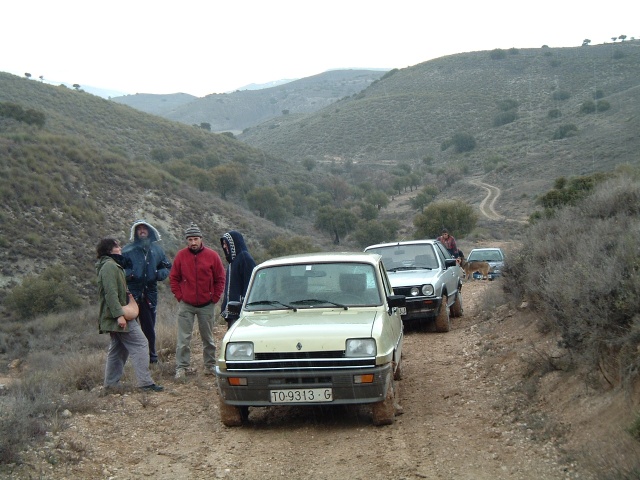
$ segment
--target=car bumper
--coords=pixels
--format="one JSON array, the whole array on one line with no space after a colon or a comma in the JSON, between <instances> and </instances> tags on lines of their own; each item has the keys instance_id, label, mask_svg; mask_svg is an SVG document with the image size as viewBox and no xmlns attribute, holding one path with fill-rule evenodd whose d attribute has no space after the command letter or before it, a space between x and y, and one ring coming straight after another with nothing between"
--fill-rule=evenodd
<instances>
[{"instance_id":1,"label":"car bumper","mask_svg":"<svg viewBox=\"0 0 640 480\"><path fill-rule=\"evenodd\" d=\"M433 298L427 298L423 297L421 298L406 298L406 314L401 316L403 321L410 321L428 319L436 317L439 310L442 299L441 297Z\"/></svg>"},{"instance_id":2,"label":"car bumper","mask_svg":"<svg viewBox=\"0 0 640 480\"><path fill-rule=\"evenodd\" d=\"M281 372L277 371L261 372L223 371L216 367L216 372L219 392L224 402L231 405L244 406L260 406L283 405L280 403L273 403L270 398L272 390L332 388L332 400L324 402L313 402L299 401L286 403L286 405L358 404L380 402L385 398L387 385L387 377L392 374L390 363L383 366L365 369L334 370L324 371L303 371ZM355 378L365 374L373 374L373 383L356 383ZM230 377L246 379L246 385L234 386L229 383Z\"/></svg>"}]
</instances>

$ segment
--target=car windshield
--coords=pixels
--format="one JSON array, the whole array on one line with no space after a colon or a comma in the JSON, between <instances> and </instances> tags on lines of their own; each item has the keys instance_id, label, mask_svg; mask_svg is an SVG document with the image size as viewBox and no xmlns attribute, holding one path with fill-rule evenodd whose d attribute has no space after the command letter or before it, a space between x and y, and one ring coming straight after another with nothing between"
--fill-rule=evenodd
<instances>
[{"instance_id":1,"label":"car windshield","mask_svg":"<svg viewBox=\"0 0 640 480\"><path fill-rule=\"evenodd\" d=\"M402 270L419 269L434 269L438 268L438 263L432 244L408 244L406 245L395 245L382 247L378 247L367 249L367 252L381 255L385 269L390 272Z\"/></svg>"},{"instance_id":2,"label":"car windshield","mask_svg":"<svg viewBox=\"0 0 640 480\"><path fill-rule=\"evenodd\" d=\"M503 262L503 257L502 253L498 250L477 250L470 252L467 261L478 261L499 262Z\"/></svg>"},{"instance_id":3,"label":"car windshield","mask_svg":"<svg viewBox=\"0 0 640 480\"><path fill-rule=\"evenodd\" d=\"M245 307L246 311L286 309L331 308L346 308L358 306L381 305L381 298L376 279L376 273L373 265L362 263L312 263L267 267L257 271L247 296Z\"/></svg>"}]
</instances>

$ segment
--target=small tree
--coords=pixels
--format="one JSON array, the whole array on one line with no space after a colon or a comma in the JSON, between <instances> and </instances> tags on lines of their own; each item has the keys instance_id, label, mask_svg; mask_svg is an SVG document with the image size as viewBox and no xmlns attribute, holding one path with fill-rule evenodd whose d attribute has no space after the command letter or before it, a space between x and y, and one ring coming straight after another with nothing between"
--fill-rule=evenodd
<instances>
[{"instance_id":1,"label":"small tree","mask_svg":"<svg viewBox=\"0 0 640 480\"><path fill-rule=\"evenodd\" d=\"M625 35L621 35L618 37L621 41L625 42L623 41L628 37Z\"/></svg>"},{"instance_id":2,"label":"small tree","mask_svg":"<svg viewBox=\"0 0 640 480\"><path fill-rule=\"evenodd\" d=\"M325 206L318 209L316 216L315 227L319 230L329 233L333 238L334 245L340 244L340 238L354 229L357 221L356 217L350 210L328 206Z\"/></svg>"},{"instance_id":3,"label":"small tree","mask_svg":"<svg viewBox=\"0 0 640 480\"><path fill-rule=\"evenodd\" d=\"M588 46L591 42L591 40L589 39L584 39L582 43L582 46Z\"/></svg>"},{"instance_id":4,"label":"small tree","mask_svg":"<svg viewBox=\"0 0 640 480\"><path fill-rule=\"evenodd\" d=\"M445 226L457 236L464 236L471 232L477 223L477 216L470 205L460 200L454 200L442 202L434 203L426 207L423 213L417 215L414 219L414 224L416 228L415 234L415 238L435 238L442 230Z\"/></svg>"},{"instance_id":5,"label":"small tree","mask_svg":"<svg viewBox=\"0 0 640 480\"><path fill-rule=\"evenodd\" d=\"M30 73L26 73L24 74L27 79L30 79L32 75Z\"/></svg>"}]
</instances>

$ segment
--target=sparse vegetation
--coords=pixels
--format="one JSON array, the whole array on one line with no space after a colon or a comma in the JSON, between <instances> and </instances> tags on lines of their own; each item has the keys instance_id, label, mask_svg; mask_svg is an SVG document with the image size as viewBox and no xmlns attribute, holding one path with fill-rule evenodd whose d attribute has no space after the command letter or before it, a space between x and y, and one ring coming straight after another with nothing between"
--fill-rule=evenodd
<instances>
[{"instance_id":1,"label":"sparse vegetation","mask_svg":"<svg viewBox=\"0 0 640 480\"><path fill-rule=\"evenodd\" d=\"M640 245L640 176L636 171L633 178L618 176L605 180L609 175L597 176L560 182L560 192L570 192L563 201L553 201L554 214L540 220L526 233L521 251L509 261L507 290L521 300L526 299L532 307L540 313L541 328L560 332L563 346L573 352L573 361L593 372L600 372L605 381L614 386L622 384L630 385L640 374L640 362L636 353L640 325L637 313L640 307L640 270L638 245ZM544 197L548 202L557 195L550 192Z\"/></svg>"}]
</instances>

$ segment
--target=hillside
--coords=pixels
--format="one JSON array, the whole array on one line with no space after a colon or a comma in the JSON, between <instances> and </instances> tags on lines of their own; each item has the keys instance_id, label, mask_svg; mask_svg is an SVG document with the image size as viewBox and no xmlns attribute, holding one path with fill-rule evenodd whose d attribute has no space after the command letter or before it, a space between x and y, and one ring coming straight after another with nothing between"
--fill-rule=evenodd
<instances>
[{"instance_id":1,"label":"hillside","mask_svg":"<svg viewBox=\"0 0 640 480\"><path fill-rule=\"evenodd\" d=\"M3 267L0 273L0 290L9 288L28 274L39 273L48 265L61 263L76 272L75 280L82 292L88 292L93 279L94 246L102 235L115 235L127 241L131 223L138 218L145 218L159 228L166 248L171 255L185 244L181 235L186 225L193 221L201 225L207 244L216 247L221 234L231 228L242 229L257 257L261 258L266 243L276 235L292 235L291 231L256 216L238 203L242 190L237 195L227 194L224 200L213 185L218 179L211 173L216 166L229 166L244 190L260 182L273 183L286 174L291 178L305 178L303 171L231 138L146 114L83 92L0 73L0 104L10 104L23 111L31 110L43 115L45 120L42 128L0 114L0 223L0 257Z\"/></svg>"},{"instance_id":2,"label":"hillside","mask_svg":"<svg viewBox=\"0 0 640 480\"><path fill-rule=\"evenodd\" d=\"M166 118L190 125L194 124L209 123L213 132L229 131L236 133L270 119L283 116L284 112L291 114L308 114L319 110L341 99L358 93L384 74L382 71L360 70L334 70L269 88L256 90L245 90L222 94L212 94L202 98L197 98L182 94L164 95L138 94L111 98L115 102L125 104L145 112L162 116Z\"/></svg>"},{"instance_id":3,"label":"hillside","mask_svg":"<svg viewBox=\"0 0 640 480\"><path fill-rule=\"evenodd\" d=\"M551 187L553 180L560 176L580 175L599 170L608 170L621 163L637 164L640 145L640 41L583 47L504 50L502 56L486 51L451 55L400 70L391 71L358 95L344 99L314 114L282 116L246 130L239 138L247 143L279 157L296 161L308 158L336 164L350 163L371 168L403 162L415 168L424 165L432 172L445 169L463 169L463 176L487 175L486 180L503 188L502 206L518 217L529 208L532 198ZM453 147L442 148L456 133L470 134L476 139L476 148L469 152L457 153ZM580 112L583 103L593 100L608 102L609 110L589 114ZM575 125L575 135L553 140L555 132L564 125ZM515 121L498 126L493 122L508 120L511 113Z\"/></svg>"}]
</instances>

